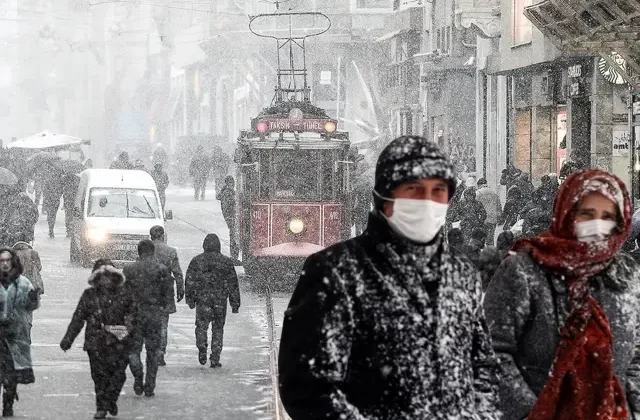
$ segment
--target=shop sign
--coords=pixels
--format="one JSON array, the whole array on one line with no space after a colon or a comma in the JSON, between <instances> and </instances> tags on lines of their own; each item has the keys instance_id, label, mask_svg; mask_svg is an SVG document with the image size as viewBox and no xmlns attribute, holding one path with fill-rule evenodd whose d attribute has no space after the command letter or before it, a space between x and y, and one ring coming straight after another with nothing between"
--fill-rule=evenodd
<instances>
[{"instance_id":1,"label":"shop sign","mask_svg":"<svg viewBox=\"0 0 640 420\"><path fill-rule=\"evenodd\" d=\"M626 84L626 80L622 75L620 71L621 70L625 72L627 71L627 67L626 60L619 54L615 52L611 52L611 60L617 64L617 66L613 66L606 60L602 57L599 61L598 67L601 74L606 80L613 84L620 85Z\"/></svg>"},{"instance_id":2,"label":"shop sign","mask_svg":"<svg viewBox=\"0 0 640 420\"><path fill-rule=\"evenodd\" d=\"M612 157L629 157L630 138L629 131L620 129L614 129L613 134L613 148Z\"/></svg>"},{"instance_id":3,"label":"shop sign","mask_svg":"<svg viewBox=\"0 0 640 420\"><path fill-rule=\"evenodd\" d=\"M580 83L578 82L573 82L575 83L571 83L569 87L569 96L572 97L578 96L581 94Z\"/></svg>"},{"instance_id":4,"label":"shop sign","mask_svg":"<svg viewBox=\"0 0 640 420\"><path fill-rule=\"evenodd\" d=\"M575 78L582 77L582 65L578 64L576 65L570 66L567 70L568 76L571 78Z\"/></svg>"}]
</instances>

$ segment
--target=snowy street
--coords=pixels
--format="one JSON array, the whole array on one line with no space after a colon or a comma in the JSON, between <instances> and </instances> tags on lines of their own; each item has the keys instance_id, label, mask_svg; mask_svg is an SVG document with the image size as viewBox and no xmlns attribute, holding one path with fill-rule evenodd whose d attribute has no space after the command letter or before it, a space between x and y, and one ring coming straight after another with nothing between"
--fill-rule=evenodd
<instances>
[{"instance_id":1,"label":"snowy street","mask_svg":"<svg viewBox=\"0 0 640 420\"><path fill-rule=\"evenodd\" d=\"M221 369L215 371L206 366L199 366L194 333L195 311L191 311L184 302L178 303L178 312L170 317L169 341L165 367L160 368L155 398L137 397L133 392L133 380L130 372L119 402L120 412L119 418L126 419L273 419L272 391L269 368L266 311L264 298L249 292L246 282L241 278L242 305L239 314L228 312ZM82 350L83 336L79 336L71 350L65 353L58 347L80 296L87 285L88 270L72 265L69 261L69 242L64 233L64 213L60 211L56 228L56 239L48 240L46 233L46 216L42 216L37 226L35 247L41 254L46 292L40 309L34 313L33 344L32 349L36 384L19 387L20 401L16 403L16 414L19 418L40 419L62 418L67 419L89 419L96 408L87 354ZM174 220L168 223L167 231L170 245L178 249L182 268L185 272L191 258L201 252L204 234L197 228L220 234L223 244L223 253L228 254L228 231L221 216L219 202L213 200L214 191L209 191L207 201L194 201L191 189L169 189L166 207L174 211ZM288 300L286 296L280 295L274 299L275 324L280 326L283 312Z\"/></svg>"}]
</instances>

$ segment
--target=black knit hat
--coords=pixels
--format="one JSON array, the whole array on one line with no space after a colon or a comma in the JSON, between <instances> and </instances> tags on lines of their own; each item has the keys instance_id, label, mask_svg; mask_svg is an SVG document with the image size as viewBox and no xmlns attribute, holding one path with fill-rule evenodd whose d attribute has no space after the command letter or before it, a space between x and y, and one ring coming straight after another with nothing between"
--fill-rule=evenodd
<instances>
[{"instance_id":1,"label":"black knit hat","mask_svg":"<svg viewBox=\"0 0 640 420\"><path fill-rule=\"evenodd\" d=\"M419 136L402 136L392 141L381 153L377 162L375 176L375 190L381 197L390 197L393 190L398 186L406 182L426 178L440 178L449 184L449 198L454 196L456 185L456 179L454 166L447 156L443 153L435 142Z\"/></svg>"}]
</instances>

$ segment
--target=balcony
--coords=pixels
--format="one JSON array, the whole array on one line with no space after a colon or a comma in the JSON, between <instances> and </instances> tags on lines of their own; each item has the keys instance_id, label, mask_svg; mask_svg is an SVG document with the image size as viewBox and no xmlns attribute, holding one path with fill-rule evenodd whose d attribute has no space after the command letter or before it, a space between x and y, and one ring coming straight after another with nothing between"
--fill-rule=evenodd
<instances>
[{"instance_id":1,"label":"balcony","mask_svg":"<svg viewBox=\"0 0 640 420\"><path fill-rule=\"evenodd\" d=\"M487 38L494 38L499 36L501 32L500 17L500 0L458 0L455 4L455 8L454 12L455 18L455 24L458 29L467 29L472 28L477 30L480 36Z\"/></svg>"}]
</instances>

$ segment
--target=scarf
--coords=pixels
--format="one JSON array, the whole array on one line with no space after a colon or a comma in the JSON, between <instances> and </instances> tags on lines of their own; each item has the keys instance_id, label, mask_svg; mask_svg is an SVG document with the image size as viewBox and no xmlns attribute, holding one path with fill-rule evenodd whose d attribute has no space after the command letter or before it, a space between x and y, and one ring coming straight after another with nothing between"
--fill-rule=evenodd
<instances>
[{"instance_id":1,"label":"scarf","mask_svg":"<svg viewBox=\"0 0 640 420\"><path fill-rule=\"evenodd\" d=\"M612 352L613 338L605 312L590 294L588 279L606 269L629 235L631 224L631 206L624 184L616 177L600 170L588 170L574 173L562 185L555 199L553 224L550 229L537 237L518 241L513 250L528 252L537 263L550 273L564 277L567 282L569 315L565 324L560 331L560 342L557 349L550 376L528 418L532 420L626 420L629 414L623 389L613 370ZM584 196L598 192L616 203L619 215L618 226L608 240L595 243L584 243L577 240L574 229L576 207Z\"/></svg>"}]
</instances>

